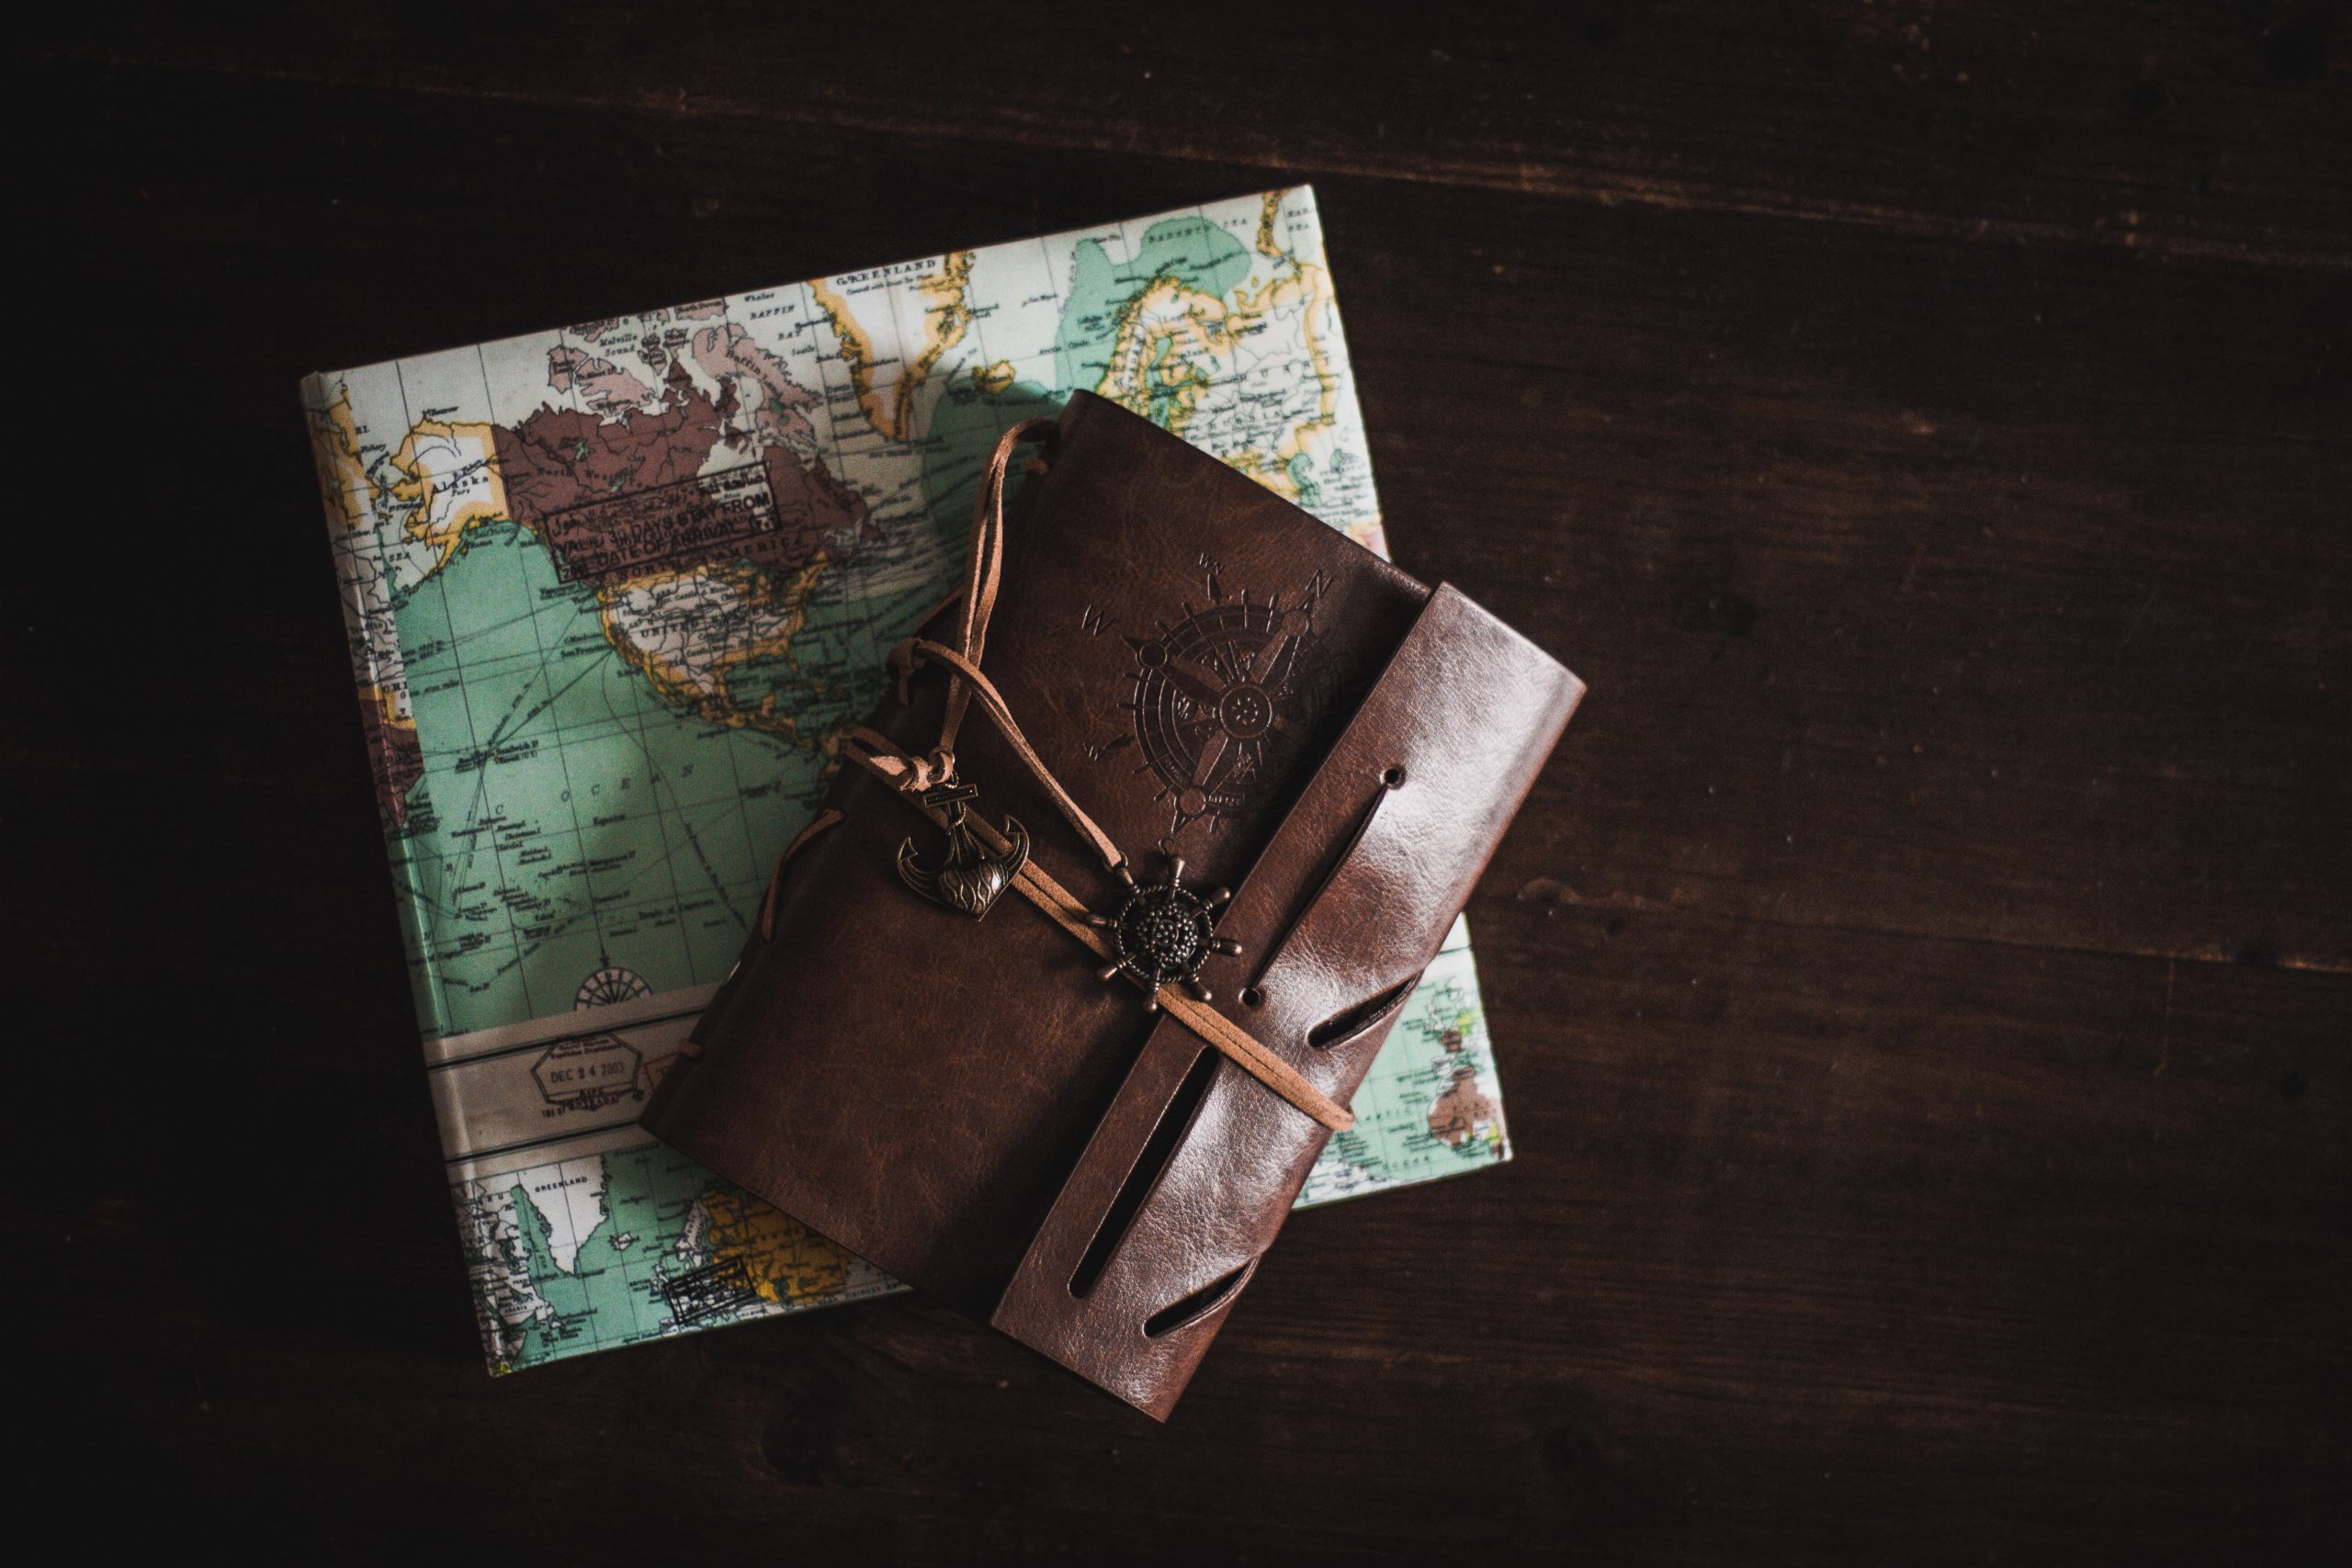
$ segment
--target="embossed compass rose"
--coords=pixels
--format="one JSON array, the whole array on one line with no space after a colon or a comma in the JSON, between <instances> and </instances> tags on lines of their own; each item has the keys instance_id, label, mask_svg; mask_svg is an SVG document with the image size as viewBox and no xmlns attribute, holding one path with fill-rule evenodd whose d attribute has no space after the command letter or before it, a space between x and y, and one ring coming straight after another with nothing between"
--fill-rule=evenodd
<instances>
[{"instance_id":1,"label":"embossed compass rose","mask_svg":"<svg viewBox=\"0 0 2352 1568\"><path fill-rule=\"evenodd\" d=\"M1210 604L1202 609L1186 603L1177 622L1155 622L1156 637L1125 637L1134 654L1129 696L1119 706L1133 716L1132 734L1117 734L1090 749L1097 759L1132 744L1142 757L1135 772L1157 777L1159 798L1171 805L1171 835L1201 818L1222 818L1249 813L1266 804L1292 761L1309 742L1329 685L1316 663L1315 614L1328 581L1320 572L1288 604L1278 594L1254 602L1247 589L1227 599L1216 563L1204 562Z\"/></svg>"}]
</instances>

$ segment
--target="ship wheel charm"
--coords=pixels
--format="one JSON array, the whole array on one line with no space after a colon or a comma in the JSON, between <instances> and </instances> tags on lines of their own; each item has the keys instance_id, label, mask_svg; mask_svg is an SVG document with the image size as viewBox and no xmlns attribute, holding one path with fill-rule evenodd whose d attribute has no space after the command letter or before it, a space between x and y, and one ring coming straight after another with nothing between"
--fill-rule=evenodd
<instances>
[{"instance_id":1,"label":"ship wheel charm","mask_svg":"<svg viewBox=\"0 0 2352 1568\"><path fill-rule=\"evenodd\" d=\"M1124 973L1145 989L1147 1011L1158 1010L1157 990L1163 985L1181 985L1199 1001L1211 1001L1214 992L1197 977L1202 964L1211 953L1237 954L1240 944L1215 934L1216 920L1232 895L1224 886L1198 895L1182 886L1186 865L1182 856L1170 854L1168 879L1163 883L1139 886L1124 863L1114 869L1131 890L1116 916L1090 915L1090 923L1109 932L1115 960L1098 972L1098 979L1112 980Z\"/></svg>"},{"instance_id":2,"label":"ship wheel charm","mask_svg":"<svg viewBox=\"0 0 2352 1568\"><path fill-rule=\"evenodd\" d=\"M947 843L945 857L937 870L926 870L918 865L913 837L904 840L897 856L897 868L903 882L920 897L982 919L1019 874L1029 854L1029 837L1018 820L1008 816L1003 823L1007 848L999 855L985 849L966 819L967 804L978 797L978 789L952 779L921 794L922 805L944 811Z\"/></svg>"}]
</instances>

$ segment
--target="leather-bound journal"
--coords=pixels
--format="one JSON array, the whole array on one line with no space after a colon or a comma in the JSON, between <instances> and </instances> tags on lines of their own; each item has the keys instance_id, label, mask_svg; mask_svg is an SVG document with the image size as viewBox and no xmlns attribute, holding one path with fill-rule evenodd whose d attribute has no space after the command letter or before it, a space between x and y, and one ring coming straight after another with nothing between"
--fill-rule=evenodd
<instances>
[{"instance_id":1,"label":"leather-bound journal","mask_svg":"<svg viewBox=\"0 0 2352 1568\"><path fill-rule=\"evenodd\" d=\"M898 693L849 739L824 810L784 854L741 959L644 1112L651 1132L898 1278L1022 1341L1154 1416L1165 1418L1279 1229L1318 1153L1552 749L1583 690L1569 671L1448 585L1430 589L1245 477L1114 403L1079 392L1058 420L1009 431L982 485L966 590L894 654Z\"/></svg>"}]
</instances>

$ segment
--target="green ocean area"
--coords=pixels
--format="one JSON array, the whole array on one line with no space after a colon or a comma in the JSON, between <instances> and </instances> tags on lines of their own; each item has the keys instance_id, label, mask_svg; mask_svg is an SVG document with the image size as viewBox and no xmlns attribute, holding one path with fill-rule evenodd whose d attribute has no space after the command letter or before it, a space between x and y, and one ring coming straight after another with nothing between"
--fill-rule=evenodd
<instances>
[{"instance_id":1,"label":"green ocean area","mask_svg":"<svg viewBox=\"0 0 2352 1568\"><path fill-rule=\"evenodd\" d=\"M413 968L422 1018L454 1034L565 1010L585 977L619 962L657 992L717 980L735 958L769 861L783 843L782 813L747 808L746 793L814 798L818 760L808 750L755 730L709 722L664 699L605 635L594 594L559 581L548 552L526 529L502 521L475 526L458 554L395 606L424 766L398 848L419 947Z\"/></svg>"},{"instance_id":2,"label":"green ocean area","mask_svg":"<svg viewBox=\"0 0 2352 1568\"><path fill-rule=\"evenodd\" d=\"M1161 279L1173 280L1194 291L1222 299L1249 276L1251 254L1220 225L1197 218L1165 219L1148 227L1128 261L1115 263L1101 242L1087 238L1074 248L1069 291L1064 306L1055 360L1057 394L1065 399L1070 390L1099 387L1111 368L1111 351L1125 311L1141 294ZM1155 373L1153 419L1166 424L1170 396Z\"/></svg>"},{"instance_id":3,"label":"green ocean area","mask_svg":"<svg viewBox=\"0 0 2352 1568\"><path fill-rule=\"evenodd\" d=\"M710 1174L661 1145L649 1145L575 1164L600 1168L604 1219L580 1244L569 1271L558 1267L549 1215L519 1182L509 1192L523 1235L532 1287L549 1310L547 1318L529 1326L514 1361L517 1366L582 1348L632 1342L659 1333L672 1314L661 1286L684 1269L678 1247L697 1197L718 1183Z\"/></svg>"}]
</instances>

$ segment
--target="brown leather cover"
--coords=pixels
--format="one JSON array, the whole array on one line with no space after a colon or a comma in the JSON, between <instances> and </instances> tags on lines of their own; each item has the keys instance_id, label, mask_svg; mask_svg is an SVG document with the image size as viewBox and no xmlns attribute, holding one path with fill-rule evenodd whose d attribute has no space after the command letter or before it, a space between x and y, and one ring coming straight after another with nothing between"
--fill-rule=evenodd
<instances>
[{"instance_id":1,"label":"brown leather cover","mask_svg":"<svg viewBox=\"0 0 2352 1568\"><path fill-rule=\"evenodd\" d=\"M1188 886L1235 890L1217 930L1242 948L1203 967L1216 1010L1344 1104L1461 907L1582 694L1576 677L1449 587L1430 590L1232 469L1113 403L1078 393L1008 532L1004 576L981 665L1060 783L1151 881L1164 849L1185 857ZM1284 1218L1329 1133L1123 982L1098 980L1099 959L1035 908L1009 897L980 921L916 897L894 867L903 840L935 859L941 834L903 799L857 768L842 767L827 802L844 815L784 868L772 940L756 935L695 1032L704 1055L672 1070L642 1119L662 1138L907 1282L1023 1341L1154 1416L1164 1418ZM1088 853L993 728L966 723L956 756L982 818L1026 825L1035 862L1093 910L1114 913L1127 891ZM947 674L927 670L873 724L917 755L937 740Z\"/></svg>"}]
</instances>

